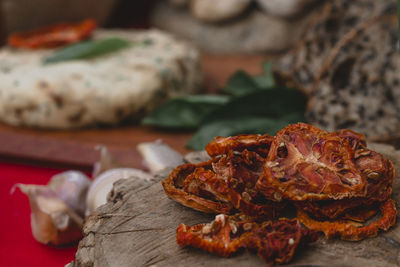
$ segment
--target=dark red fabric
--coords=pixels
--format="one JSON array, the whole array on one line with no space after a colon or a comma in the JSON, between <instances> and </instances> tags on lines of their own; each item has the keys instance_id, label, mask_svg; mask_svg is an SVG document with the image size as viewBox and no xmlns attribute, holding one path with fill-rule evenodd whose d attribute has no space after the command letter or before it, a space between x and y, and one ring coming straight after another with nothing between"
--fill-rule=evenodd
<instances>
[{"instance_id":1,"label":"dark red fabric","mask_svg":"<svg viewBox=\"0 0 400 267\"><path fill-rule=\"evenodd\" d=\"M0 224L0 266L37 266L46 267L63 266L73 260L77 247L76 245L64 248L55 248L40 244L33 238L30 225L30 208L28 198L17 189L14 194L10 193L12 187L15 183L36 184L46 184L54 174L62 172L62 170L21 165L0 162L0 200L2 210Z\"/></svg>"}]
</instances>

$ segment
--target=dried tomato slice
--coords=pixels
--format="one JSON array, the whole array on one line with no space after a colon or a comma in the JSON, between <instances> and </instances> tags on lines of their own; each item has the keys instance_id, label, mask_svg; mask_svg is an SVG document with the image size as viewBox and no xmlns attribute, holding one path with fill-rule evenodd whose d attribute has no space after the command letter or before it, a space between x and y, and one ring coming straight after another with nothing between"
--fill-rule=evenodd
<instances>
[{"instance_id":1,"label":"dried tomato slice","mask_svg":"<svg viewBox=\"0 0 400 267\"><path fill-rule=\"evenodd\" d=\"M208 199L203 196L199 196L192 193L185 192L184 189L186 179L198 168L210 169L212 163L218 159L212 159L208 161L198 164L186 164L179 166L173 170L169 176L162 181L163 188L168 197L174 200L183 205L194 209L200 211L207 213L222 213L227 214L232 213L233 207L230 203L226 203L213 200L216 198ZM186 182L187 184L190 182Z\"/></svg>"},{"instance_id":2,"label":"dried tomato slice","mask_svg":"<svg viewBox=\"0 0 400 267\"><path fill-rule=\"evenodd\" d=\"M183 188L185 192L201 197L211 200L216 201L229 202L228 196L230 192L228 184L222 179L218 179L213 171L202 168L197 168L185 179Z\"/></svg>"},{"instance_id":3,"label":"dried tomato slice","mask_svg":"<svg viewBox=\"0 0 400 267\"><path fill-rule=\"evenodd\" d=\"M361 224L350 221L318 221L311 218L303 211L299 209L298 212L298 220L303 224L309 229L323 232L327 238L338 236L345 240L354 241L358 241L368 237L374 237L378 234L379 230L387 231L390 227L394 225L396 221L397 211L395 206L395 202L391 199L390 199L385 202L381 204L380 208L381 212L381 218L377 221L364 226Z\"/></svg>"},{"instance_id":4,"label":"dried tomato slice","mask_svg":"<svg viewBox=\"0 0 400 267\"><path fill-rule=\"evenodd\" d=\"M266 197L274 199L281 198L299 201L308 200L341 199L352 197L363 197L366 193L366 181L365 176L361 175L354 162L354 151L347 140L338 136L334 133L330 133L319 129L310 125L299 123L300 124L291 125L281 130L277 135L271 146L264 168L264 174L257 183L257 187ZM270 194L274 191L274 195Z\"/></svg>"},{"instance_id":5,"label":"dried tomato slice","mask_svg":"<svg viewBox=\"0 0 400 267\"><path fill-rule=\"evenodd\" d=\"M333 133L340 137L345 139L349 142L351 146L354 151L359 149L362 147L367 147L365 135L358 133L348 129L344 129Z\"/></svg>"},{"instance_id":6,"label":"dried tomato slice","mask_svg":"<svg viewBox=\"0 0 400 267\"><path fill-rule=\"evenodd\" d=\"M266 221L252 230L252 235L249 235L246 239L246 248L256 250L258 255L268 264L272 265L275 264L281 264L289 262L292 258L296 250L299 245L305 245L313 242L317 240L319 236L318 236L317 232L302 228L300 224L297 220L292 220L284 218L276 221Z\"/></svg>"},{"instance_id":7,"label":"dried tomato slice","mask_svg":"<svg viewBox=\"0 0 400 267\"><path fill-rule=\"evenodd\" d=\"M231 151L235 151L240 152L244 150L252 151L256 152L262 156L266 157L269 151L270 146L275 137L267 135L247 135L243 134L235 136L227 137L216 137L206 146L206 150L209 155L213 157L220 155L226 154Z\"/></svg>"},{"instance_id":8,"label":"dried tomato slice","mask_svg":"<svg viewBox=\"0 0 400 267\"><path fill-rule=\"evenodd\" d=\"M380 154L365 147L366 148L359 149L355 151L355 163L358 169L365 178L367 182L366 194L366 198L370 200L380 201L381 202L389 198L392 192L392 185L394 181L395 174L393 165L391 161L385 158Z\"/></svg>"},{"instance_id":9,"label":"dried tomato slice","mask_svg":"<svg viewBox=\"0 0 400 267\"><path fill-rule=\"evenodd\" d=\"M354 161L357 168L361 175L365 177L366 183L366 193L365 197L360 197L348 199L336 200L306 201L296 202L296 206L312 215L314 218L321 219L334 219L343 216L346 218L352 218L356 220L360 220L357 216L348 214L358 207L367 207L373 205L378 202L383 202L389 198L391 194L394 177L394 170L393 165L390 160L386 159L380 154L367 148L364 136L349 130L342 130L336 133L341 137L346 139L350 142L351 146L354 150ZM364 214L360 214L361 218L368 217Z\"/></svg>"},{"instance_id":10,"label":"dried tomato slice","mask_svg":"<svg viewBox=\"0 0 400 267\"><path fill-rule=\"evenodd\" d=\"M237 217L231 217L221 214L215 217L215 220L210 223L191 226L187 226L183 224L180 224L177 229L177 243L182 246L190 246L198 248L223 257L227 257L238 251L239 249L244 247L244 242L249 232L255 225L255 223L249 220L236 220Z\"/></svg>"},{"instance_id":11,"label":"dried tomato slice","mask_svg":"<svg viewBox=\"0 0 400 267\"><path fill-rule=\"evenodd\" d=\"M254 189L256 183L261 173L264 159L255 152L245 150L240 153L232 151L222 157L211 159L210 161L198 164L188 164L177 167L162 183L166 194L171 198L184 205L203 212L212 213L220 213L229 214L236 210L240 210L247 215L256 217L275 218L279 210L283 209L285 203L273 203L265 198L265 197Z\"/></svg>"},{"instance_id":12,"label":"dried tomato slice","mask_svg":"<svg viewBox=\"0 0 400 267\"><path fill-rule=\"evenodd\" d=\"M378 212L378 203L374 203L373 205L369 206L361 206L343 215L342 218L346 220L350 220L361 223L365 222L375 216Z\"/></svg>"},{"instance_id":13,"label":"dried tomato slice","mask_svg":"<svg viewBox=\"0 0 400 267\"><path fill-rule=\"evenodd\" d=\"M256 190L255 186L257 181L263 170L264 159L257 152L249 151L246 149L241 152L229 152L218 160L212 164L213 169L219 179L226 181L226 196L236 209L249 216L258 217L264 217L270 219L275 218L277 214L285 205L285 203L274 203L266 198Z\"/></svg>"},{"instance_id":14,"label":"dried tomato slice","mask_svg":"<svg viewBox=\"0 0 400 267\"><path fill-rule=\"evenodd\" d=\"M16 33L9 36L8 41L8 45L12 47L25 48L30 49L53 48L69 44L88 38L91 34L93 30L98 26L95 20L88 19L78 23L60 23L55 25L43 27L29 31L21 33Z\"/></svg>"},{"instance_id":15,"label":"dried tomato slice","mask_svg":"<svg viewBox=\"0 0 400 267\"><path fill-rule=\"evenodd\" d=\"M257 251L258 255L268 264L280 264L290 261L295 251L300 244L306 244L315 241L318 237L316 232L302 228L297 220L282 219L275 221L265 221L260 224L242 215L231 216L223 215L217 215L214 221L210 223L191 226L180 224L177 230L177 243L182 246L192 246L224 257L228 257L242 248Z\"/></svg>"},{"instance_id":16,"label":"dried tomato slice","mask_svg":"<svg viewBox=\"0 0 400 267\"><path fill-rule=\"evenodd\" d=\"M324 220L329 219L336 219L341 217L351 212L359 207L372 206L376 201L365 198L353 198L351 199L333 200L311 201L303 201L294 203L297 208L302 210L310 214L315 218Z\"/></svg>"}]
</instances>

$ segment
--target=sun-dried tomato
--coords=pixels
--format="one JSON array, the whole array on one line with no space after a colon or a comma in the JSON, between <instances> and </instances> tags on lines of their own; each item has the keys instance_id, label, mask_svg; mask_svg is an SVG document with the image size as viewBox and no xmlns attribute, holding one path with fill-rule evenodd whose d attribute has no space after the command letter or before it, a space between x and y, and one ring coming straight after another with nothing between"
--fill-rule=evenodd
<instances>
[{"instance_id":1,"label":"sun-dried tomato","mask_svg":"<svg viewBox=\"0 0 400 267\"><path fill-rule=\"evenodd\" d=\"M209 155L213 157L220 155L226 154L231 151L235 151L240 152L244 150L254 151L261 155L266 157L269 151L270 146L275 137L267 135L247 135L243 134L239 135L230 137L216 137L206 146L206 150Z\"/></svg>"},{"instance_id":2,"label":"sun-dried tomato","mask_svg":"<svg viewBox=\"0 0 400 267\"><path fill-rule=\"evenodd\" d=\"M198 168L210 168L212 163L218 159L211 159L210 161L198 164L186 164L179 166L173 170L169 176L162 181L163 188L168 197L178 202L183 205L194 209L200 211L207 213L221 213L228 214L233 211L233 206L229 203L222 202L213 200L215 198L207 198L190 193L184 191L183 187L186 179Z\"/></svg>"},{"instance_id":3,"label":"sun-dried tomato","mask_svg":"<svg viewBox=\"0 0 400 267\"><path fill-rule=\"evenodd\" d=\"M273 198L271 191L277 192L281 196L286 199L299 201L308 200L341 199L360 196L365 196L366 188L366 180L364 176L360 174L353 160L354 156L354 151L347 140L338 136L334 133L329 133L309 125L300 123L295 125L291 125L278 132L271 146L264 168L264 173L257 183L257 188L269 198Z\"/></svg>"},{"instance_id":4,"label":"sun-dried tomato","mask_svg":"<svg viewBox=\"0 0 400 267\"><path fill-rule=\"evenodd\" d=\"M345 240L354 241L362 240L368 237L373 237L377 235L380 229L386 231L395 224L397 213L396 207L394 201L390 199L380 205L381 217L379 220L370 223L365 226L361 224L350 221L341 220L337 221L318 221L313 219L309 216L302 210L298 210L298 217L299 221L303 224L309 229L323 232L327 238L338 236Z\"/></svg>"},{"instance_id":5,"label":"sun-dried tomato","mask_svg":"<svg viewBox=\"0 0 400 267\"><path fill-rule=\"evenodd\" d=\"M198 248L223 257L228 257L236 252L245 245L245 240L249 234L251 229L255 226L255 223L249 220L237 220L238 218L220 214L215 217L215 220L210 223L191 226L187 226L183 224L180 224L177 229L177 243L182 246L190 246Z\"/></svg>"},{"instance_id":6,"label":"sun-dried tomato","mask_svg":"<svg viewBox=\"0 0 400 267\"><path fill-rule=\"evenodd\" d=\"M297 208L307 212L307 213L312 214L314 218L321 219L336 219L341 217L351 212L359 207L372 206L377 202L373 200L369 200L366 198L354 198L350 199L334 200L310 201L304 201L294 202Z\"/></svg>"},{"instance_id":7,"label":"sun-dried tomato","mask_svg":"<svg viewBox=\"0 0 400 267\"><path fill-rule=\"evenodd\" d=\"M268 264L282 264L290 261L293 256L295 251L300 244L307 244L315 241L318 237L316 232L302 228L297 220L282 219L275 221L266 221L258 223L245 216L237 216L217 215L214 221L210 223L191 226L180 224L177 230L177 243L182 246L192 246L224 257L228 257L242 248L254 251Z\"/></svg>"},{"instance_id":8,"label":"sun-dried tomato","mask_svg":"<svg viewBox=\"0 0 400 267\"><path fill-rule=\"evenodd\" d=\"M197 165L189 164L177 167L163 183L166 192L168 196L189 207L203 211L230 214L241 211L241 215L229 216L220 214L213 223L194 226L180 225L177 230L177 242L183 246L193 246L223 256L229 256L241 248L255 250L269 264L278 264L290 261L298 244L316 239L315 231L323 232L327 238L338 236L346 240L356 241L377 235L380 230L388 230L396 221L397 212L394 201L390 199L394 177L394 170L392 162L367 147L365 136L349 130L342 130L330 133L306 124L300 123L283 128L275 137L256 135L243 135L231 137L217 137L205 147L212 160ZM301 228L298 221L281 218L275 221L271 220L291 211L285 207L296 206L298 219L307 229ZM376 222L372 219L380 210L381 216Z\"/></svg>"},{"instance_id":9,"label":"sun-dried tomato","mask_svg":"<svg viewBox=\"0 0 400 267\"><path fill-rule=\"evenodd\" d=\"M235 153L231 152L218 158L215 158L206 163L194 165L188 164L179 167L171 173L169 177L163 181L164 189L168 196L186 206L205 212L223 213L228 214L235 210L239 210L249 216L271 218L276 217L278 211L284 207L285 203L280 203L276 204L267 199L255 189L255 185L262 170L264 159L255 152L245 150L240 153Z\"/></svg>"},{"instance_id":10,"label":"sun-dried tomato","mask_svg":"<svg viewBox=\"0 0 400 267\"><path fill-rule=\"evenodd\" d=\"M43 27L29 31L20 33L11 34L8 39L8 45L12 47L25 48L30 49L53 48L77 42L84 39L88 38L91 34L93 30L98 26L95 20L88 19L78 23L60 23L55 25Z\"/></svg>"},{"instance_id":11,"label":"sun-dried tomato","mask_svg":"<svg viewBox=\"0 0 400 267\"><path fill-rule=\"evenodd\" d=\"M281 219L276 221L266 221L252 230L252 235L249 235L246 241L246 248L256 250L258 255L268 264L272 265L275 264L281 264L289 262L292 258L296 250L299 245L305 245L313 242L318 239L318 234L314 231L302 228L300 224L297 220Z\"/></svg>"}]
</instances>

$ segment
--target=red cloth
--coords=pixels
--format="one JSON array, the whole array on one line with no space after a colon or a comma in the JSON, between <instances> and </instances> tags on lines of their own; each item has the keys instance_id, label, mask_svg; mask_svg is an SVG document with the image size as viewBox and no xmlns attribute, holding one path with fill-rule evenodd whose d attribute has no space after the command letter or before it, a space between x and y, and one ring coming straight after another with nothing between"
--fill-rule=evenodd
<instances>
[{"instance_id":1,"label":"red cloth","mask_svg":"<svg viewBox=\"0 0 400 267\"><path fill-rule=\"evenodd\" d=\"M2 210L2 214L0 222L0 266L39 266L43 267L52 266L63 266L73 260L76 252L77 246L62 248L51 247L38 243L34 238L31 231L30 220L30 208L28 199L18 188L14 194L9 193L14 183L37 184L46 184L54 174L62 172L63 170L44 168L14 164L0 162L0 198Z\"/></svg>"}]
</instances>

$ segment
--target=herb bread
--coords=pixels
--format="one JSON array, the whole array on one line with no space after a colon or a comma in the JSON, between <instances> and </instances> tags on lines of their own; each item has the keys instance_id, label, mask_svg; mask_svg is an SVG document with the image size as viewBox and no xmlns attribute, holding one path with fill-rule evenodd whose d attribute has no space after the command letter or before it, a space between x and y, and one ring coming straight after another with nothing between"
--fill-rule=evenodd
<instances>
[{"instance_id":1,"label":"herb bread","mask_svg":"<svg viewBox=\"0 0 400 267\"><path fill-rule=\"evenodd\" d=\"M94 33L93 39L102 39L110 37L117 37L133 42L130 47L109 54L86 60L76 60L44 65L42 62L45 57L52 54L55 50L41 50L37 51L17 50L6 48L0 49L0 120L13 125L24 125L37 127L63 129L102 124L114 124L124 119L139 117L168 97L173 95L194 92L198 89L202 79L200 72L199 55L197 50L185 43L179 41L167 34L157 31L129 31L99 30Z\"/></svg>"},{"instance_id":2,"label":"herb bread","mask_svg":"<svg viewBox=\"0 0 400 267\"><path fill-rule=\"evenodd\" d=\"M343 37L350 32L355 30L371 18L380 16L387 13L395 12L396 8L396 2L392 0L388 1L360 0L337 0L333 1L328 1L322 6L320 11L315 14L304 32L298 45L289 53L280 59L275 67L274 72L278 80L289 86L298 88L309 94L312 90L315 78L331 51L336 46L340 46Z\"/></svg>"},{"instance_id":3,"label":"herb bread","mask_svg":"<svg viewBox=\"0 0 400 267\"><path fill-rule=\"evenodd\" d=\"M398 37L396 7L396 1L392 0L386 1L360 0L350 1L344 0L328 1L322 8L320 14L315 16L297 47L276 63L274 71L278 80L291 87L295 87L300 89L310 96L306 116L308 122L329 131L345 128L350 128L356 131L366 134L369 139L376 140L388 140L399 135L400 125L400 60L397 48Z\"/></svg>"},{"instance_id":4,"label":"herb bread","mask_svg":"<svg viewBox=\"0 0 400 267\"><path fill-rule=\"evenodd\" d=\"M364 26L345 38L339 46L332 50L316 77L308 106L307 118L309 122L328 130L333 130L343 128L349 128L364 133L371 139L377 139L397 135L400 131L400 58L397 47L398 37L397 16L393 15L370 20Z\"/></svg>"}]
</instances>

